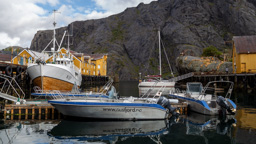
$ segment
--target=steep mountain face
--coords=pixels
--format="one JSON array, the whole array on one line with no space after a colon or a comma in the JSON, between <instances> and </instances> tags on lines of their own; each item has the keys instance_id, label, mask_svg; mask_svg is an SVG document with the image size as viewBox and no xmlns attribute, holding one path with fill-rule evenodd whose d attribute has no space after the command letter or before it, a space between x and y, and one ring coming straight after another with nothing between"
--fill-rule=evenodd
<instances>
[{"instance_id":1,"label":"steep mountain face","mask_svg":"<svg viewBox=\"0 0 256 144\"><path fill-rule=\"evenodd\" d=\"M133 80L138 78L139 71L143 75L152 74L158 74L158 44L157 30L160 29L161 33L161 37L168 57L174 70L175 70L175 60L182 52L195 56L200 56L203 48L213 45L220 50L227 48L226 41L232 41L232 36L243 35L252 35L256 34L256 4L254 0L160 0L145 4L140 4L134 8L128 8L123 12L106 18L95 20L79 21L73 22L73 45L71 45L71 49L78 52L91 53L108 53L108 74L111 76L117 76L122 80ZM52 38L52 31L49 30L45 31L37 31L31 44L31 50L42 51ZM163 71L164 75L170 74L170 70L164 55L166 54L162 50L163 64ZM60 41L64 31L71 25L57 29L57 39Z\"/></svg>"}]
</instances>

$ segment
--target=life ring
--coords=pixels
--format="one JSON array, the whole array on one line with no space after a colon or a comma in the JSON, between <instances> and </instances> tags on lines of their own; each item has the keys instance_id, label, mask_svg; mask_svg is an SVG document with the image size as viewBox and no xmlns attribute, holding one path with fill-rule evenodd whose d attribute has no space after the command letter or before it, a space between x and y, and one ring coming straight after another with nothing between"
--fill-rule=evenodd
<instances>
[{"instance_id":1,"label":"life ring","mask_svg":"<svg viewBox=\"0 0 256 144\"><path fill-rule=\"evenodd\" d=\"M5 71L6 75L11 76L12 74L12 67L11 66L7 66L5 69Z\"/></svg>"},{"instance_id":2,"label":"life ring","mask_svg":"<svg viewBox=\"0 0 256 144\"><path fill-rule=\"evenodd\" d=\"M22 69L19 65L16 70L17 74L20 74L22 71Z\"/></svg>"}]
</instances>

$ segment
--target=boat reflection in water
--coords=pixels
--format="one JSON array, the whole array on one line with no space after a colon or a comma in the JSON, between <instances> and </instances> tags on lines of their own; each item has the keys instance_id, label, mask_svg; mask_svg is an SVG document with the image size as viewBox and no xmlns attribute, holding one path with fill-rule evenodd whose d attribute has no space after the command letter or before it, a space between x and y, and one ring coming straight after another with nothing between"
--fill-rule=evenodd
<instances>
[{"instance_id":1,"label":"boat reflection in water","mask_svg":"<svg viewBox=\"0 0 256 144\"><path fill-rule=\"evenodd\" d=\"M195 113L193 113L187 117L186 125L187 129L187 134L192 135L203 135L204 131L212 130L216 130L216 133L219 134L223 135L228 134L232 131L231 130L232 125L236 123L234 116L228 115L225 117L221 118L208 116Z\"/></svg>"},{"instance_id":2,"label":"boat reflection in water","mask_svg":"<svg viewBox=\"0 0 256 144\"><path fill-rule=\"evenodd\" d=\"M155 141L160 141L160 136L168 133L167 126L168 124L166 120L146 121L93 121L95 122L87 121L65 120L63 120L47 134L54 137L56 141L68 141L66 140L75 141L84 141L97 142L102 141L106 142L115 143L119 141L129 141L129 138L140 137L144 138L149 136L151 140Z\"/></svg>"},{"instance_id":3,"label":"boat reflection in water","mask_svg":"<svg viewBox=\"0 0 256 144\"><path fill-rule=\"evenodd\" d=\"M190 113L186 116L182 117L183 116L177 117L171 117L170 122L170 131L168 135L170 135L170 139L175 141L179 141L181 138L184 143L235 143L235 134L236 120L233 115L228 115L224 117L220 117L214 116L204 115L196 113L192 112L194 113ZM180 130L177 130L177 125L179 125Z\"/></svg>"}]
</instances>

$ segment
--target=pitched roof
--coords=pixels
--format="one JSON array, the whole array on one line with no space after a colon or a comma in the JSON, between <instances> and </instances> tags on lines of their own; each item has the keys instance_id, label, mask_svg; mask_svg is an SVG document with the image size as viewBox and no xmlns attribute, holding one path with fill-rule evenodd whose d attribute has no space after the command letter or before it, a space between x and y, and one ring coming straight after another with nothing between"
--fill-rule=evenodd
<instances>
[{"instance_id":1,"label":"pitched roof","mask_svg":"<svg viewBox=\"0 0 256 144\"><path fill-rule=\"evenodd\" d=\"M0 53L0 61L11 61L11 55L7 54Z\"/></svg>"},{"instance_id":2,"label":"pitched roof","mask_svg":"<svg viewBox=\"0 0 256 144\"><path fill-rule=\"evenodd\" d=\"M31 56L37 59L40 58L46 60L51 57L46 53L42 53L34 51L27 49L29 50L25 49L18 54L18 55L22 53L23 51L27 51ZM16 55L13 59L17 57Z\"/></svg>"},{"instance_id":3,"label":"pitched roof","mask_svg":"<svg viewBox=\"0 0 256 144\"><path fill-rule=\"evenodd\" d=\"M106 55L108 54L84 54L84 57L88 57L88 56L92 58L92 60L96 60L101 59Z\"/></svg>"},{"instance_id":4,"label":"pitched roof","mask_svg":"<svg viewBox=\"0 0 256 144\"><path fill-rule=\"evenodd\" d=\"M42 58L46 60L49 58L49 55L45 53L38 52L30 50L27 50L27 51L32 57L37 58Z\"/></svg>"},{"instance_id":5,"label":"pitched roof","mask_svg":"<svg viewBox=\"0 0 256 144\"><path fill-rule=\"evenodd\" d=\"M236 52L241 54L242 53L256 53L256 35L252 35L254 36L234 36L233 39L236 50Z\"/></svg>"}]
</instances>

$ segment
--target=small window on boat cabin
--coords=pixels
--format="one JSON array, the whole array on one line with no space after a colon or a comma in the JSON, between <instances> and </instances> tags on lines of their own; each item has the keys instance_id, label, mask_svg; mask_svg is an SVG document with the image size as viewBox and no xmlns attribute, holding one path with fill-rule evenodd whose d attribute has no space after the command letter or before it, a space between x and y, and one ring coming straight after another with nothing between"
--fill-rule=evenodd
<instances>
[{"instance_id":1,"label":"small window on boat cabin","mask_svg":"<svg viewBox=\"0 0 256 144\"><path fill-rule=\"evenodd\" d=\"M201 92L203 88L201 83L191 83L187 85L188 90L187 88L188 92L199 92L200 93Z\"/></svg>"}]
</instances>

